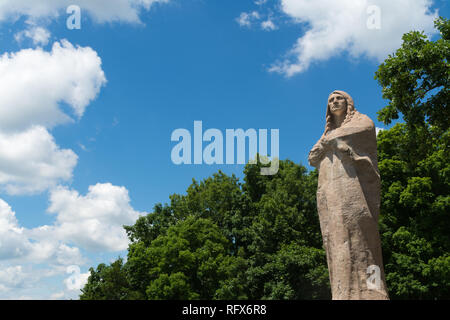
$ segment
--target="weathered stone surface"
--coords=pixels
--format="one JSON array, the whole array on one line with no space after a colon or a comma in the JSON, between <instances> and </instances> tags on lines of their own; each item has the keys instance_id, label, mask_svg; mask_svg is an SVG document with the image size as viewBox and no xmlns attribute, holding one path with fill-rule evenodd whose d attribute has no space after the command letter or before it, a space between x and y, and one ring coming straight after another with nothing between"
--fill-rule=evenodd
<instances>
[{"instance_id":1,"label":"weathered stone surface","mask_svg":"<svg viewBox=\"0 0 450 320\"><path fill-rule=\"evenodd\" d=\"M317 194L317 204L323 241L326 252L333 300L347 300L351 299L372 300L388 299L383 265L378 223L380 204L380 178L377 161L376 131L373 121L368 117L356 111L353 100L348 94L342 91L335 91L329 96L326 115L326 127L323 135L310 152L309 157L309 164L319 169L319 180Z\"/></svg>"}]
</instances>

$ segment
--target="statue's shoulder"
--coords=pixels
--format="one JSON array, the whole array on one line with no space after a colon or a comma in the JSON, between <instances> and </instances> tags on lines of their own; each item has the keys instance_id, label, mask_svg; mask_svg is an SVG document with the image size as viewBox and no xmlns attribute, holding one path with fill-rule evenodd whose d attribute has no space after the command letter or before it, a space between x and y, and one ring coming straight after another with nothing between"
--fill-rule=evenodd
<instances>
[{"instance_id":1,"label":"statue's shoulder","mask_svg":"<svg viewBox=\"0 0 450 320\"><path fill-rule=\"evenodd\" d=\"M373 121L368 116L357 111L356 111L354 116L352 120L358 122L359 126L369 128L375 128L375 125Z\"/></svg>"}]
</instances>

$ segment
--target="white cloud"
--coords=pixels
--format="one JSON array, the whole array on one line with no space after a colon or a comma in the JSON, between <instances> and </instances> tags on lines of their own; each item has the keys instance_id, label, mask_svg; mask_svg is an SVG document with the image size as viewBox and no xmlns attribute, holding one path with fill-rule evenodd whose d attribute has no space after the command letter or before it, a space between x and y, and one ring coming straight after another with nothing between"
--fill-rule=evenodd
<instances>
[{"instance_id":1,"label":"white cloud","mask_svg":"<svg viewBox=\"0 0 450 320\"><path fill-rule=\"evenodd\" d=\"M250 27L253 22L260 19L260 16L258 12L256 11L254 11L249 13L243 12L242 12L238 18L236 18L237 23L242 27Z\"/></svg>"},{"instance_id":2,"label":"white cloud","mask_svg":"<svg viewBox=\"0 0 450 320\"><path fill-rule=\"evenodd\" d=\"M42 27L32 26L27 29L17 33L15 36L15 40L20 43L21 42L22 42L24 38L28 38L32 40L34 45L38 45L43 46L47 45L49 41L51 35L49 31Z\"/></svg>"},{"instance_id":3,"label":"white cloud","mask_svg":"<svg viewBox=\"0 0 450 320\"><path fill-rule=\"evenodd\" d=\"M241 13L240 16L235 19L238 24L242 27L250 28L254 25L259 25L262 30L268 31L272 31L278 29L273 20L273 13L270 9L268 13L258 8L258 11L244 12ZM255 1L255 5L261 6L267 2L263 0L264 1Z\"/></svg>"},{"instance_id":4,"label":"white cloud","mask_svg":"<svg viewBox=\"0 0 450 320\"><path fill-rule=\"evenodd\" d=\"M69 243L72 243L85 249L93 251L118 251L125 250L128 245L128 239L122 225L132 225L141 213L136 211L131 206L127 188L115 186L109 183L99 184L89 187L89 191L86 196L82 196L76 191L61 187L52 191L50 197L50 206L48 210L51 213L56 214L56 221L54 226L47 226L35 229L34 232L39 238L47 234Z\"/></svg>"},{"instance_id":5,"label":"white cloud","mask_svg":"<svg viewBox=\"0 0 450 320\"><path fill-rule=\"evenodd\" d=\"M31 244L28 240L24 234L24 229L19 226L15 214L7 203L0 198L0 260L7 259L5 258L12 259L22 257L30 252L30 248Z\"/></svg>"},{"instance_id":6,"label":"white cloud","mask_svg":"<svg viewBox=\"0 0 450 320\"><path fill-rule=\"evenodd\" d=\"M82 257L78 248L71 247L55 239L48 238L43 240L30 237L30 230L20 226L14 213L11 208L4 200L0 199L0 300L4 297L11 298L20 298L22 291L35 287L41 280L64 272L67 265L78 264L84 264L86 260ZM44 268L37 266L41 264L49 264Z\"/></svg>"},{"instance_id":7,"label":"white cloud","mask_svg":"<svg viewBox=\"0 0 450 320\"><path fill-rule=\"evenodd\" d=\"M46 283L44 283L44 279L49 278L62 273L63 272L53 269L37 267L30 265L11 265L7 263L0 263L0 299L32 300L33 299L42 299L42 296L36 296L33 292L40 290L45 289Z\"/></svg>"},{"instance_id":8,"label":"white cloud","mask_svg":"<svg viewBox=\"0 0 450 320\"><path fill-rule=\"evenodd\" d=\"M277 29L277 28L273 21L269 18L269 19L262 22L261 25L262 29L268 31L272 31Z\"/></svg>"},{"instance_id":9,"label":"white cloud","mask_svg":"<svg viewBox=\"0 0 450 320\"><path fill-rule=\"evenodd\" d=\"M433 33L433 21L438 14L430 11L432 0L370 0L343 0L339 1L331 0L312 1L308 0L281 0L282 11L298 23L304 24L307 29L303 36L298 39L296 44L289 53L287 59L272 66L271 71L282 73L289 76L305 71L312 63L327 60L344 52L353 57L359 57L363 56L380 61L386 58L392 52L401 45L401 38L403 34L413 29L422 30L429 34ZM374 19L373 12L367 11L369 7L375 5L380 9L380 29L370 29L367 24L369 19Z\"/></svg>"},{"instance_id":10,"label":"white cloud","mask_svg":"<svg viewBox=\"0 0 450 320\"><path fill-rule=\"evenodd\" d=\"M61 181L66 181L71 179L73 170L77 162L78 157L72 150L64 149L60 149L56 144L53 137L44 127L38 126L34 126L27 130L16 133L0 133L0 189L10 194L36 193L47 189L55 185Z\"/></svg>"},{"instance_id":11,"label":"white cloud","mask_svg":"<svg viewBox=\"0 0 450 320\"><path fill-rule=\"evenodd\" d=\"M35 235L32 229L21 228L11 208L4 200L0 199L0 261L7 261L17 263L49 263L53 265L60 265L60 266L85 263L78 248L70 247L49 234L40 237ZM50 230L50 228L45 229Z\"/></svg>"},{"instance_id":12,"label":"white cloud","mask_svg":"<svg viewBox=\"0 0 450 320\"><path fill-rule=\"evenodd\" d=\"M82 12L86 12L98 22L102 23L119 21L131 23L140 23L139 15L142 10L148 10L156 3L167 3L169 0L77 0L2 0L0 3L0 20L17 19L18 17L25 16L32 19L37 19L54 18L65 12L66 8L71 5L80 5Z\"/></svg>"},{"instance_id":13,"label":"white cloud","mask_svg":"<svg viewBox=\"0 0 450 320\"><path fill-rule=\"evenodd\" d=\"M61 110L60 104L65 103L70 106L76 117L81 117L89 103L97 96L101 88L106 82L105 76L101 66L101 60L95 51L88 47L75 47L64 39L60 42L55 42L50 52L45 51L41 48L33 49L25 49L15 53L6 53L0 57L0 127L2 131L13 130L23 130L33 125L41 125L48 128L71 120L70 116Z\"/></svg>"},{"instance_id":14,"label":"white cloud","mask_svg":"<svg viewBox=\"0 0 450 320\"><path fill-rule=\"evenodd\" d=\"M101 60L95 51L88 47L75 47L67 41L55 42L50 52L40 48L23 50L13 53L6 53L0 57L0 190L13 194L35 193L43 191L61 182L70 180L78 157L73 151L59 148L48 130L56 125L73 121L82 117L88 105L95 99L106 80L101 64ZM68 106L69 113L63 111L62 106Z\"/></svg>"},{"instance_id":15,"label":"white cloud","mask_svg":"<svg viewBox=\"0 0 450 320\"><path fill-rule=\"evenodd\" d=\"M6 291L11 288L15 288L24 286L29 275L24 271L22 266L13 266L0 269L0 291Z\"/></svg>"},{"instance_id":16,"label":"white cloud","mask_svg":"<svg viewBox=\"0 0 450 320\"><path fill-rule=\"evenodd\" d=\"M55 266L64 266L76 264L83 264L87 260L82 255L80 249L76 247L70 247L64 243L64 239L50 238L52 234L42 235L42 237L36 237L33 230L27 230L27 235L33 240L32 245L32 249L26 261L35 262L41 261L44 263L48 263ZM48 228L49 232L53 229Z\"/></svg>"},{"instance_id":17,"label":"white cloud","mask_svg":"<svg viewBox=\"0 0 450 320\"><path fill-rule=\"evenodd\" d=\"M115 186L109 183L90 186L87 195L83 196L75 191L60 187L53 190L50 196L50 205L48 211L56 215L55 222L51 225L45 225L32 229L28 229L20 226L13 210L4 200L0 199L0 296L12 297L14 295L19 296L23 290L30 290L37 289L45 278L71 273L71 275L64 279L65 290L49 297L50 299L67 298L76 298L87 280L89 273L81 273L78 266L86 264L86 259L82 256L80 248L90 251L121 251L127 248L128 239L122 225L132 225L142 213L135 211L130 205L130 199L126 188Z\"/></svg>"}]
</instances>

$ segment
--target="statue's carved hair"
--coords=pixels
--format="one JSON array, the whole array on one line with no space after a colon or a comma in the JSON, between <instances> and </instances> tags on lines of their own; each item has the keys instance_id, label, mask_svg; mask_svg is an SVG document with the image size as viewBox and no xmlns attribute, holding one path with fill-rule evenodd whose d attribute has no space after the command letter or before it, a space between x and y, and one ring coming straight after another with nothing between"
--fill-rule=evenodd
<instances>
[{"instance_id":1,"label":"statue's carved hair","mask_svg":"<svg viewBox=\"0 0 450 320\"><path fill-rule=\"evenodd\" d=\"M334 94L337 94L342 96L346 99L347 105L346 117L343 122L342 125L344 125L350 121L353 117L357 111L356 111L353 98L347 93L343 91L337 90L331 93L329 97ZM332 114L329 107L329 99L328 97L327 103L326 122L325 131L323 135L324 136L328 134L331 131L335 129L335 126L332 120Z\"/></svg>"}]
</instances>

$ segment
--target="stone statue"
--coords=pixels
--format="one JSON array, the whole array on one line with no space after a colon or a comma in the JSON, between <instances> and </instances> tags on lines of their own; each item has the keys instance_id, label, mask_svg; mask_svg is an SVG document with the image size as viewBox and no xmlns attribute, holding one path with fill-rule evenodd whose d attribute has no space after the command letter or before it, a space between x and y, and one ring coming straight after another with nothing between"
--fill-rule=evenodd
<instances>
[{"instance_id":1,"label":"stone statue","mask_svg":"<svg viewBox=\"0 0 450 320\"><path fill-rule=\"evenodd\" d=\"M382 300L389 299L386 288L378 223L380 204L380 176L378 171L376 133L373 121L368 117L356 111L353 100L348 94L342 91L335 91L329 96L327 108L325 132L309 154L309 164L319 169L319 177L317 195L317 204L323 241L326 252L333 300Z\"/></svg>"}]
</instances>

